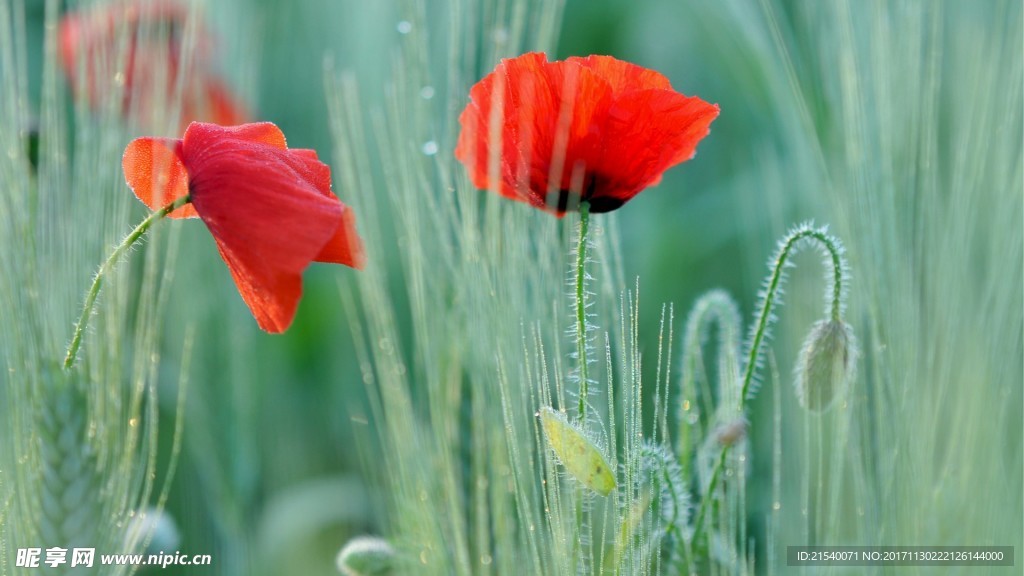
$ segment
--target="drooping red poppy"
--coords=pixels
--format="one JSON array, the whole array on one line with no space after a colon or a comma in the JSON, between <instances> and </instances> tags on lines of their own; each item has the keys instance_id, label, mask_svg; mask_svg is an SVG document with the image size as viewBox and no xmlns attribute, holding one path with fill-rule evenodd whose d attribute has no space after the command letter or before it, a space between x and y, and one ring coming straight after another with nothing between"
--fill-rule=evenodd
<instances>
[{"instance_id":1,"label":"drooping red poppy","mask_svg":"<svg viewBox=\"0 0 1024 576\"><path fill-rule=\"evenodd\" d=\"M354 214L332 193L330 167L319 161L315 150L288 149L283 133L272 123L257 123L228 127L196 122L189 126L182 139L140 138L129 143L122 162L127 183L139 199L155 211L187 195L191 201L168 215L173 218L199 217L209 229L241 295L263 330L282 333L292 322L302 290L301 274L312 261L337 263L361 269L365 262L363 247L357 235Z\"/></svg>"},{"instance_id":2,"label":"drooping red poppy","mask_svg":"<svg viewBox=\"0 0 1024 576\"><path fill-rule=\"evenodd\" d=\"M111 98L122 94L121 108L126 115L134 108L144 123L154 119L161 112L159 104L173 102L181 75L181 115L183 128L193 121L209 121L223 125L239 124L246 121L246 111L208 64L212 41L201 27L190 59L183 61L182 38L189 14L187 6L172 0L125 0L67 14L61 20L58 33L61 61L74 94L87 100L92 107L100 107Z\"/></svg>"},{"instance_id":3,"label":"drooping red poppy","mask_svg":"<svg viewBox=\"0 0 1024 576\"><path fill-rule=\"evenodd\" d=\"M667 78L660 73L607 56L574 57L549 63L543 53L530 53L504 61L470 90L470 102L460 116L461 131L454 155L466 166L475 187L496 190L504 196L562 215L568 210L578 209L581 200L588 201L591 212L606 212L618 208L645 188L659 183L665 170L694 156L698 142L709 133L709 126L719 113L719 106L673 91Z\"/></svg>"}]
</instances>

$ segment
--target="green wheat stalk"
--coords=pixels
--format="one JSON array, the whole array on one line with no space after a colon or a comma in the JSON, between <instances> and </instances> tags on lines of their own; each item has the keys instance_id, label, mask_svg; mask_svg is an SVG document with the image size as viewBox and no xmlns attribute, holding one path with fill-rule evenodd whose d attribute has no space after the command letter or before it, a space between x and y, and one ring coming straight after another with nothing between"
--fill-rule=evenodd
<instances>
[{"instance_id":1,"label":"green wheat stalk","mask_svg":"<svg viewBox=\"0 0 1024 576\"><path fill-rule=\"evenodd\" d=\"M166 302L170 277L158 263L173 263L174 245L159 234L152 238L143 267L141 286L125 273L109 277L101 301L104 313L93 318L89 344L77 364L64 370L58 364L71 329L69 321L100 254L127 225L131 203L117 162L129 133L113 107L92 112L79 104L70 118L65 112L65 90L58 73L55 36L58 2L47 1L38 132L28 131L33 124L29 107L24 4L0 1L0 142L6 152L0 156L0 241L18 250L6 250L0 260L0 325L0 357L4 366L0 399L4 442L0 446L0 463L10 495L0 521L0 573L13 569L17 548L68 547L91 547L100 553L131 552L140 543L125 541L127 521L150 502L162 506L168 495L168 484L159 485L157 432L159 421L156 390L160 317ZM171 443L170 466L172 471L180 448L180 420ZM78 574L90 571L64 563L60 570ZM38 140L38 157L28 145L30 137ZM113 574L125 574L134 567L111 568Z\"/></svg>"}]
</instances>

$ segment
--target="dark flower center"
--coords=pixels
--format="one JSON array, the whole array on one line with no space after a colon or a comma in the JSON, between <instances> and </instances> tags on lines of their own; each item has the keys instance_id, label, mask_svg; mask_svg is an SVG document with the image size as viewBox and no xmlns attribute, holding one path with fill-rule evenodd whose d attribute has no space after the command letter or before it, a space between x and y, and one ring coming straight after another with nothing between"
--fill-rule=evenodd
<instances>
[{"instance_id":1,"label":"dark flower center","mask_svg":"<svg viewBox=\"0 0 1024 576\"><path fill-rule=\"evenodd\" d=\"M575 191L568 189L559 189L557 202L554 206L558 212L564 212L570 210L578 210L580 201L588 201L591 213L602 213L612 211L622 206L626 200L612 196L601 194L600 190L605 188L605 179L599 174L586 174L584 190L582 197Z\"/></svg>"}]
</instances>

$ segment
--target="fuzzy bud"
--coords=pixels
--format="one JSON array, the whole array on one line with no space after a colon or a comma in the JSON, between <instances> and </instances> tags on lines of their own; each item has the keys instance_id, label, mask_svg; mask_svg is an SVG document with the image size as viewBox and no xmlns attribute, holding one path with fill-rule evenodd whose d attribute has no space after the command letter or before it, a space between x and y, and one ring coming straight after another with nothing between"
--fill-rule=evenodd
<instances>
[{"instance_id":1,"label":"fuzzy bud","mask_svg":"<svg viewBox=\"0 0 1024 576\"><path fill-rule=\"evenodd\" d=\"M337 556L336 563L339 570L344 576L384 576L393 572L395 552L388 542L380 538L371 536L359 536L348 541Z\"/></svg>"},{"instance_id":2,"label":"fuzzy bud","mask_svg":"<svg viewBox=\"0 0 1024 576\"><path fill-rule=\"evenodd\" d=\"M811 411L820 412L829 409L838 397L844 394L849 382L854 378L856 361L858 354L855 337L850 326L844 322L828 319L817 322L812 328L800 352L795 370L797 395L801 406Z\"/></svg>"},{"instance_id":3,"label":"fuzzy bud","mask_svg":"<svg viewBox=\"0 0 1024 576\"><path fill-rule=\"evenodd\" d=\"M730 447L740 442L746 437L748 428L748 423L746 419L741 416L734 420L720 426L715 430L714 435L715 441L721 446L726 447Z\"/></svg>"}]
</instances>

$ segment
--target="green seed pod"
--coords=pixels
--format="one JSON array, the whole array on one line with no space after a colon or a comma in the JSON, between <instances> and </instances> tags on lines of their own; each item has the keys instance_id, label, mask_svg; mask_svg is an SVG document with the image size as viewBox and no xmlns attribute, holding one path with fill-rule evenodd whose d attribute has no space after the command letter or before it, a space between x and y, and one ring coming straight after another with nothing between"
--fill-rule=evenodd
<instances>
[{"instance_id":1,"label":"green seed pod","mask_svg":"<svg viewBox=\"0 0 1024 576\"><path fill-rule=\"evenodd\" d=\"M348 541L339 553L336 562L339 571L346 576L384 576L392 573L394 567L395 551L386 541L380 538L371 536L359 536Z\"/></svg>"},{"instance_id":2,"label":"green seed pod","mask_svg":"<svg viewBox=\"0 0 1024 576\"><path fill-rule=\"evenodd\" d=\"M838 397L844 394L849 382L854 378L857 355L856 341L850 326L844 322L835 320L821 320L813 326L800 352L795 370L797 395L801 406L811 411L820 412L829 409Z\"/></svg>"},{"instance_id":3,"label":"green seed pod","mask_svg":"<svg viewBox=\"0 0 1024 576\"><path fill-rule=\"evenodd\" d=\"M542 407L538 413L548 443L561 463L574 478L602 496L607 496L616 486L616 480L606 459L596 445L577 427L568 421L564 414L549 407Z\"/></svg>"}]
</instances>

